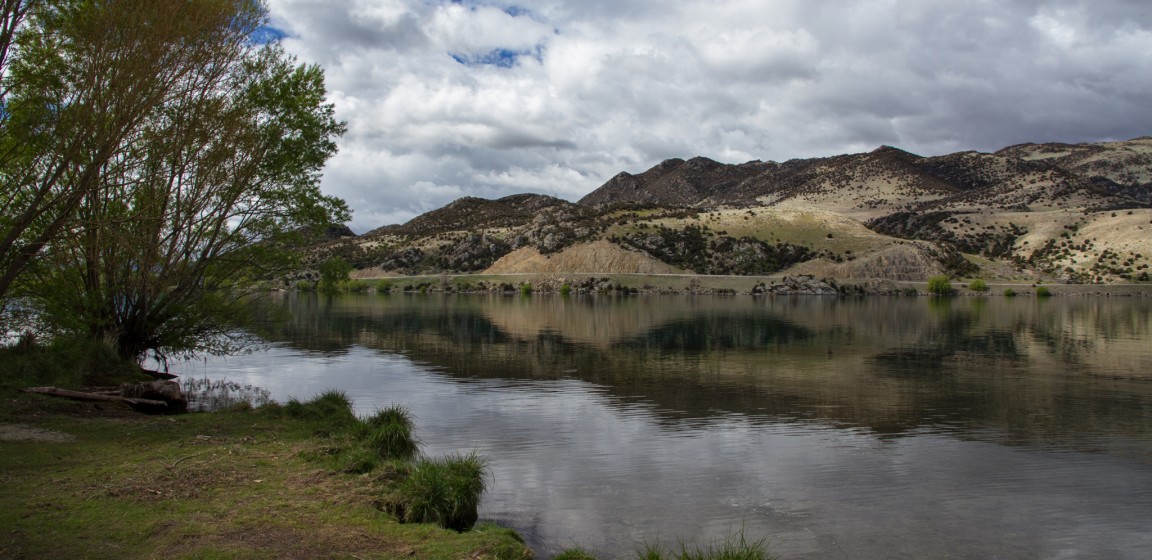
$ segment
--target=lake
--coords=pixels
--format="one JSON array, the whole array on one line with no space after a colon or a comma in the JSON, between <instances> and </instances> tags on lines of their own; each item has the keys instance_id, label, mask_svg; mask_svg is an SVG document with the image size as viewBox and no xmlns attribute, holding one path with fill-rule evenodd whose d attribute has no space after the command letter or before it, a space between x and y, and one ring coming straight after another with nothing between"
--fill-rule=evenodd
<instances>
[{"instance_id":1,"label":"lake","mask_svg":"<svg viewBox=\"0 0 1152 560\"><path fill-rule=\"evenodd\" d=\"M741 530L748 539L768 538L770 550L785 559L1002 558L1149 558L1152 535L1152 298L1054 298L794 297L389 295L353 294L331 297L286 293L261 300L274 316L259 331L271 347L255 354L180 364L177 373L251 383L269 389L277 400L306 399L330 387L346 391L362 416L395 403L411 408L428 455L476 450L490 459L493 482L481 505L481 518L517 529L541 559L577 545L603 558L629 557L643 543L712 542Z\"/></svg>"}]
</instances>

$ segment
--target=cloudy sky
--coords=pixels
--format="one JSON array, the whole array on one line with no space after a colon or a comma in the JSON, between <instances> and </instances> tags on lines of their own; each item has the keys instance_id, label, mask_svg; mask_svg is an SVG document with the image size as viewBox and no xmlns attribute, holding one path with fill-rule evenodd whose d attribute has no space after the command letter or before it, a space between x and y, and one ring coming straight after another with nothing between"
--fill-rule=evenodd
<instances>
[{"instance_id":1,"label":"cloudy sky","mask_svg":"<svg viewBox=\"0 0 1152 560\"><path fill-rule=\"evenodd\" d=\"M284 45L301 60L324 68L331 99L349 129L325 172L324 191L349 201L356 232L406 220L466 195L490 198L531 191L576 200L621 171L640 172L667 158L703 155L727 163L825 156L871 150L884 143L927 156L969 149L989 151L1020 142L1120 140L1152 134L1152 3L1147 0L463 0L268 0L273 26L285 34Z\"/></svg>"}]
</instances>

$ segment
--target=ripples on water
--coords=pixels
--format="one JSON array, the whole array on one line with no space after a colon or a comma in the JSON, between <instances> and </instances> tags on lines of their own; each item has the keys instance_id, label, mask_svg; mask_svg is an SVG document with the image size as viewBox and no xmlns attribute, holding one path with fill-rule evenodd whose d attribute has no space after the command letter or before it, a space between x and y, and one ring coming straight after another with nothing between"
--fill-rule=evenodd
<instances>
[{"instance_id":1,"label":"ripples on water","mask_svg":"<svg viewBox=\"0 0 1152 560\"><path fill-rule=\"evenodd\" d=\"M224 377L269 388L278 399L307 398L333 386L348 392L362 415L397 402L412 408L429 455L474 449L491 458L494 482L482 505L482 517L517 528L542 558L577 544L604 558L627 557L643 542L708 541L741 529L751 538L767 537L782 558L1148 558L1152 535L1152 327L1148 301L1029 301L929 302L923 299L810 300L719 298L636 298L592 302L557 298L347 297L328 300L292 296L274 303L292 311L292 318L269 327L264 335L277 342L270 351L193 366L187 374Z\"/></svg>"}]
</instances>

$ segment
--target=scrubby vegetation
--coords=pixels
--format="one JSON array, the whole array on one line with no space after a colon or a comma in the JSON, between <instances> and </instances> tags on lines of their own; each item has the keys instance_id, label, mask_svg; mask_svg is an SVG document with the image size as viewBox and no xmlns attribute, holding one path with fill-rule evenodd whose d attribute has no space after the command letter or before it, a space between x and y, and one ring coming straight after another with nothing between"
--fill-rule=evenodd
<instances>
[{"instance_id":1,"label":"scrubby vegetation","mask_svg":"<svg viewBox=\"0 0 1152 560\"><path fill-rule=\"evenodd\" d=\"M749 542L742 531L730 535L721 542L709 546L691 545L683 542L679 543L676 549L670 551L657 544L647 544L637 554L638 560L769 560L776 558L768 552L767 541L763 539Z\"/></svg>"},{"instance_id":2,"label":"scrubby vegetation","mask_svg":"<svg viewBox=\"0 0 1152 560\"><path fill-rule=\"evenodd\" d=\"M420 456L418 440L413 435L413 421L410 412L401 406L393 406L377 412L366 419L358 419L352 411L352 404L343 392L328 391L307 402L292 399L281 408L284 414L294 418L305 419L317 425L316 434L327 439L325 448L314 456L319 460L328 461L335 470L347 473L379 475L378 479L387 482L379 488L379 503L381 508L395 515L399 521L407 523L435 523L445 528L460 531L470 530L477 521L480 499L487 486L487 462L475 453L438 458Z\"/></svg>"},{"instance_id":3,"label":"scrubby vegetation","mask_svg":"<svg viewBox=\"0 0 1152 560\"><path fill-rule=\"evenodd\" d=\"M931 278L928 281L927 289L929 294L940 296L952 295L954 293L954 289L952 286L950 277L946 275L939 275Z\"/></svg>"}]
</instances>

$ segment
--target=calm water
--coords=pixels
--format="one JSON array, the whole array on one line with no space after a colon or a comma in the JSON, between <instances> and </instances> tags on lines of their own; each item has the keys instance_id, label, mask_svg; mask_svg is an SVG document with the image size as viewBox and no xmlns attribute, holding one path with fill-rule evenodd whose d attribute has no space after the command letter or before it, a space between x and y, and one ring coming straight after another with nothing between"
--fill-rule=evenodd
<instances>
[{"instance_id":1,"label":"calm water","mask_svg":"<svg viewBox=\"0 0 1152 560\"><path fill-rule=\"evenodd\" d=\"M183 365L182 373L250 382L272 390L275 399L306 398L331 387L347 391L362 415L397 402L412 408L428 454L476 449L490 459L495 482L482 503L481 517L518 529L542 559L577 544L603 558L628 557L644 542L709 542L741 529L751 538L766 537L781 558L1140 558L1152 558L1152 300L1145 298L959 298L942 302L925 298L578 297L400 296L352 295L331 298L288 294L267 299L269 308L286 312L261 334L274 343L268 352Z\"/></svg>"}]
</instances>

